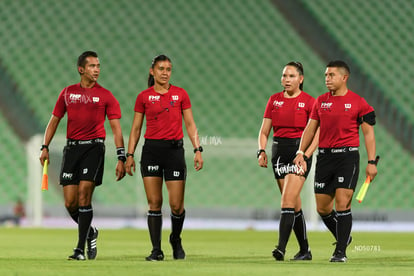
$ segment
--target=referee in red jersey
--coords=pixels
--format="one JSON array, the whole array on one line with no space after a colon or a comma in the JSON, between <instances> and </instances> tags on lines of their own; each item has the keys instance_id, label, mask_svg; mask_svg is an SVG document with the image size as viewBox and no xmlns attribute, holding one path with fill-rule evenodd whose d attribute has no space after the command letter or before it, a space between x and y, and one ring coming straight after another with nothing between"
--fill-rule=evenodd
<instances>
[{"instance_id":1,"label":"referee in red jersey","mask_svg":"<svg viewBox=\"0 0 414 276\"><path fill-rule=\"evenodd\" d=\"M65 206L71 217L78 225L78 242L73 254L67 258L75 260L85 260L84 249L87 241L87 259L95 259L97 254L96 242L98 235L98 230L90 225L93 219L92 197L95 187L101 185L103 176L105 148L104 142L106 135L104 126L105 118L109 119L117 149L118 160L115 173L118 181L125 176L125 155L124 142L120 125L121 112L119 103L110 91L96 83L100 73L100 64L97 53L92 51L86 51L79 56L77 66L81 78L80 83L69 86L63 89L60 94L45 132L43 144L41 148L40 162L43 166L45 161L49 162L49 146L62 117L67 113L67 143L63 151L63 158L60 176L60 183L63 187Z\"/></svg>"},{"instance_id":2,"label":"referee in red jersey","mask_svg":"<svg viewBox=\"0 0 414 276\"><path fill-rule=\"evenodd\" d=\"M356 187L359 173L359 129L360 125L364 136L368 160L365 175L373 180L377 173L375 157L376 153L376 144L374 131L375 119L374 109L361 97L347 88L347 82L351 71L345 62L339 60L328 63L325 73L325 84L329 91L318 97L312 111L310 120L303 134L299 150L295 159L295 163L306 171L308 166L304 160L304 153L310 144L318 127L320 127L319 146L314 185L317 209L324 223L337 240L335 250L330 260L332 262L347 262L346 249L352 239L351 236L352 220L351 205L352 197ZM333 209L334 202L336 211Z\"/></svg>"},{"instance_id":3,"label":"referee in red jersey","mask_svg":"<svg viewBox=\"0 0 414 276\"><path fill-rule=\"evenodd\" d=\"M135 113L130 134L127 155L126 170L131 176L135 170L134 152L140 137L144 116L146 117L146 131L144 136L145 140L142 150L140 166L148 203L148 209L147 218L150 237L152 245L152 252L145 260L150 261L161 261L165 258L161 248L162 214L161 210L163 201L162 192L162 183L164 178L169 195L169 203L171 210L171 219L172 231L169 238L173 251L173 259L185 259L185 254L181 242L181 234L185 217L184 200L185 183L187 170L184 155L182 122L183 118L190 139L194 148L194 167L196 171L201 170L203 166L203 161L201 153L203 149L200 145L196 127L193 117L189 96L185 90L169 83L172 70L171 59L164 55L158 55L152 60L148 81L148 88L138 94L135 105Z\"/></svg>"},{"instance_id":4,"label":"referee in red jersey","mask_svg":"<svg viewBox=\"0 0 414 276\"><path fill-rule=\"evenodd\" d=\"M279 227L279 242L272 253L274 258L279 261L283 261L287 243L293 227L297 239L300 247L299 252L294 256L292 260L312 260L312 255L309 246L307 238L305 221L301 207L301 203L300 192L306 179L308 172L303 175L298 175L298 170L293 161L299 146L300 138L309 118L312 107L315 101L313 97L303 91L304 71L302 64L298 62L289 62L284 68L282 73L281 82L284 90L271 96L268 101L258 139L259 149L257 154L258 162L261 167L267 167L267 156L265 150L268 137L273 126L272 162L273 170L280 191L282 195L281 200L281 215ZM311 167L311 156L317 145L317 136L313 143L307 150L305 155L308 167Z\"/></svg>"}]
</instances>

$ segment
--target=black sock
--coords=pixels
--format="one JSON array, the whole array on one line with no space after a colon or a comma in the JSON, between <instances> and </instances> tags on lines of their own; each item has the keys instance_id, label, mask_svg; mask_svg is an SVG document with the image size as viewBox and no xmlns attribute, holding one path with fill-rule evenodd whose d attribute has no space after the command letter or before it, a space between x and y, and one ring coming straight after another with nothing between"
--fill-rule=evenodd
<instances>
[{"instance_id":1,"label":"black sock","mask_svg":"<svg viewBox=\"0 0 414 276\"><path fill-rule=\"evenodd\" d=\"M182 231L185 217L185 209L182 214L178 215L171 213L171 227L172 225L171 239L176 240L174 239L179 239Z\"/></svg>"},{"instance_id":2,"label":"black sock","mask_svg":"<svg viewBox=\"0 0 414 276\"><path fill-rule=\"evenodd\" d=\"M282 208L281 211L281 215L279 227L279 242L277 248L284 252L285 252L287 243L292 230L293 224L294 226L295 215L294 208Z\"/></svg>"},{"instance_id":3,"label":"black sock","mask_svg":"<svg viewBox=\"0 0 414 276\"><path fill-rule=\"evenodd\" d=\"M295 218L293 227L295 235L298 241L300 247L300 251L301 253L305 253L309 251L309 246L307 238L306 227L306 225L302 210L295 212Z\"/></svg>"},{"instance_id":4,"label":"black sock","mask_svg":"<svg viewBox=\"0 0 414 276\"><path fill-rule=\"evenodd\" d=\"M335 238L336 240L337 238L337 214L335 210L331 210L333 211L329 214L325 216L320 215L322 219L327 228L328 228Z\"/></svg>"},{"instance_id":5,"label":"black sock","mask_svg":"<svg viewBox=\"0 0 414 276\"><path fill-rule=\"evenodd\" d=\"M68 212L72 219L78 224L79 214L79 210L77 209L72 211L68 209Z\"/></svg>"},{"instance_id":6,"label":"black sock","mask_svg":"<svg viewBox=\"0 0 414 276\"><path fill-rule=\"evenodd\" d=\"M347 209L349 210L341 211L337 211L338 224L337 225L337 244L336 249L341 251L345 253L350 237L350 235L352 227L352 214L351 209Z\"/></svg>"},{"instance_id":7,"label":"black sock","mask_svg":"<svg viewBox=\"0 0 414 276\"><path fill-rule=\"evenodd\" d=\"M153 211L149 210L147 214L147 220L150 237L153 249L154 250L161 250L161 244L162 224L162 215L161 211Z\"/></svg>"},{"instance_id":8,"label":"black sock","mask_svg":"<svg viewBox=\"0 0 414 276\"><path fill-rule=\"evenodd\" d=\"M78 243L77 248L84 250L85 246L86 239L90 228L93 216L93 210L91 205L87 206L80 206L79 209L79 217L78 222L79 220L78 227Z\"/></svg>"}]
</instances>

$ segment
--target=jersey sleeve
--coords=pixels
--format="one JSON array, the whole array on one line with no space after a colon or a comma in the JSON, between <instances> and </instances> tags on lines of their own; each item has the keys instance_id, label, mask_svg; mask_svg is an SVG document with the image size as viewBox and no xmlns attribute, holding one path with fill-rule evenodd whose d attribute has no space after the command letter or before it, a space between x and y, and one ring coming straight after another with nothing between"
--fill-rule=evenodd
<instances>
[{"instance_id":1,"label":"jersey sleeve","mask_svg":"<svg viewBox=\"0 0 414 276\"><path fill-rule=\"evenodd\" d=\"M60 118L62 118L66 112L66 106L65 99L67 88L64 88L59 95L58 99L53 110L52 114L57 117Z\"/></svg>"},{"instance_id":2,"label":"jersey sleeve","mask_svg":"<svg viewBox=\"0 0 414 276\"><path fill-rule=\"evenodd\" d=\"M374 111L374 108L368 104L364 98L362 96L361 99L360 104L359 117L361 117L369 113Z\"/></svg>"},{"instance_id":3,"label":"jersey sleeve","mask_svg":"<svg viewBox=\"0 0 414 276\"><path fill-rule=\"evenodd\" d=\"M143 96L142 94L144 93L139 93L136 99L135 105L134 107L134 111L136 112L145 113L145 106L143 100Z\"/></svg>"},{"instance_id":4,"label":"jersey sleeve","mask_svg":"<svg viewBox=\"0 0 414 276\"><path fill-rule=\"evenodd\" d=\"M272 97L270 97L267 103L264 114L264 116L262 117L272 119Z\"/></svg>"},{"instance_id":5,"label":"jersey sleeve","mask_svg":"<svg viewBox=\"0 0 414 276\"><path fill-rule=\"evenodd\" d=\"M191 108L191 102L188 94L183 88L182 93L183 91L183 96L181 104L182 110L184 110L190 108Z\"/></svg>"},{"instance_id":6,"label":"jersey sleeve","mask_svg":"<svg viewBox=\"0 0 414 276\"><path fill-rule=\"evenodd\" d=\"M316 100L314 98L310 96L309 99L307 106L308 107L307 111L308 115L308 118L310 118L312 110L313 110L313 106L315 105Z\"/></svg>"},{"instance_id":7,"label":"jersey sleeve","mask_svg":"<svg viewBox=\"0 0 414 276\"><path fill-rule=\"evenodd\" d=\"M365 99L361 97L360 103L360 107L358 115L358 123L361 124L365 121L366 122L371 125L375 125L376 124L376 120L375 117L376 117L375 113L374 108L367 103Z\"/></svg>"},{"instance_id":8,"label":"jersey sleeve","mask_svg":"<svg viewBox=\"0 0 414 276\"><path fill-rule=\"evenodd\" d=\"M320 104L319 102L320 98L318 97L315 101L313 105L312 110L310 115L310 119L316 120L318 121L320 120L318 111Z\"/></svg>"},{"instance_id":9,"label":"jersey sleeve","mask_svg":"<svg viewBox=\"0 0 414 276\"><path fill-rule=\"evenodd\" d=\"M120 105L118 101L113 95L112 93L108 91L108 99L106 111L106 114L109 120L114 119L120 119L121 117L121 112Z\"/></svg>"}]
</instances>

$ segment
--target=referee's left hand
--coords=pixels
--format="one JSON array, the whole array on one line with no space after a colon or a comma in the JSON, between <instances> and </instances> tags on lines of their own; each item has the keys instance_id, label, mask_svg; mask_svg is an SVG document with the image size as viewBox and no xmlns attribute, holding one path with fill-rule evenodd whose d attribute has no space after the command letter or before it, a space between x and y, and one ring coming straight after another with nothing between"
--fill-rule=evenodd
<instances>
[{"instance_id":1,"label":"referee's left hand","mask_svg":"<svg viewBox=\"0 0 414 276\"><path fill-rule=\"evenodd\" d=\"M203 161L202 156L200 151L198 151L195 153L194 160L194 167L196 171L198 171L202 169L203 167Z\"/></svg>"},{"instance_id":2,"label":"referee's left hand","mask_svg":"<svg viewBox=\"0 0 414 276\"><path fill-rule=\"evenodd\" d=\"M369 176L372 182L373 179L374 181L374 179L377 174L377 166L373 164L368 164L366 168L366 176Z\"/></svg>"},{"instance_id":3,"label":"referee's left hand","mask_svg":"<svg viewBox=\"0 0 414 276\"><path fill-rule=\"evenodd\" d=\"M261 153L258 158L258 163L260 167L268 168L267 167L268 161L267 154L265 152L261 152Z\"/></svg>"},{"instance_id":4,"label":"referee's left hand","mask_svg":"<svg viewBox=\"0 0 414 276\"><path fill-rule=\"evenodd\" d=\"M124 162L123 162L120 160L118 160L116 167L116 181L118 181L122 179L125 175L125 169Z\"/></svg>"},{"instance_id":5,"label":"referee's left hand","mask_svg":"<svg viewBox=\"0 0 414 276\"><path fill-rule=\"evenodd\" d=\"M49 156L49 152L45 149L43 150L42 150L39 158L41 165L44 166L44 162L47 161L49 165L50 163Z\"/></svg>"}]
</instances>

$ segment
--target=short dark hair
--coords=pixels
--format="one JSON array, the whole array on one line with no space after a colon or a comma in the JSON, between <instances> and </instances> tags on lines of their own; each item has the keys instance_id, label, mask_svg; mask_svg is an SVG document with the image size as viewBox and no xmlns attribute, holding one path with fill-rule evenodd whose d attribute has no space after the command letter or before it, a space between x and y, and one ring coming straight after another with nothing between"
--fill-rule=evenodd
<instances>
[{"instance_id":1,"label":"short dark hair","mask_svg":"<svg viewBox=\"0 0 414 276\"><path fill-rule=\"evenodd\" d=\"M77 66L79 67L83 67L85 66L87 57L98 57L98 54L96 52L92 51L85 51L78 57Z\"/></svg>"},{"instance_id":2,"label":"short dark hair","mask_svg":"<svg viewBox=\"0 0 414 276\"><path fill-rule=\"evenodd\" d=\"M344 61L340 60L333 60L335 61L330 61L327 65L326 67L329 67L342 68L346 71L349 76L351 72L350 73L350 69L349 67Z\"/></svg>"},{"instance_id":3,"label":"short dark hair","mask_svg":"<svg viewBox=\"0 0 414 276\"><path fill-rule=\"evenodd\" d=\"M288 63L284 66L292 66L296 68L299 73L299 75L305 76L304 75L304 71L303 66L300 62L296 61L292 61ZM303 85L304 81L301 81L303 82L299 85L299 89L302 90L303 90Z\"/></svg>"},{"instance_id":4,"label":"short dark hair","mask_svg":"<svg viewBox=\"0 0 414 276\"><path fill-rule=\"evenodd\" d=\"M168 62L172 63L170 58L167 56L163 54L160 54L153 58L151 65L151 67L153 70L157 62L162 61L170 61ZM154 85L155 83L153 75L149 74L148 79L148 88Z\"/></svg>"}]
</instances>

